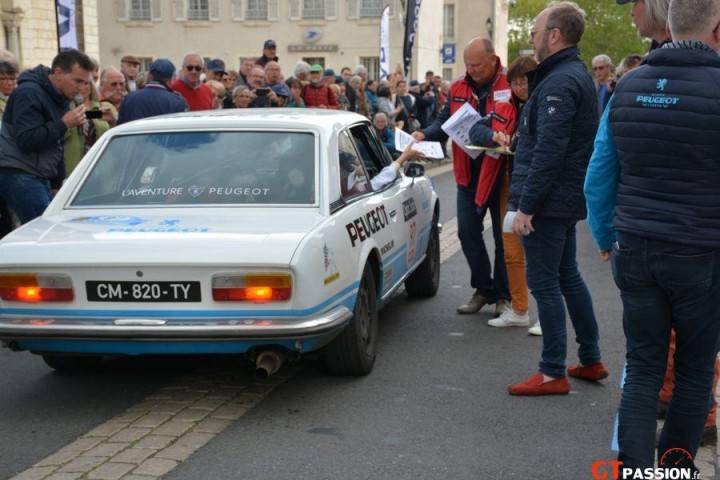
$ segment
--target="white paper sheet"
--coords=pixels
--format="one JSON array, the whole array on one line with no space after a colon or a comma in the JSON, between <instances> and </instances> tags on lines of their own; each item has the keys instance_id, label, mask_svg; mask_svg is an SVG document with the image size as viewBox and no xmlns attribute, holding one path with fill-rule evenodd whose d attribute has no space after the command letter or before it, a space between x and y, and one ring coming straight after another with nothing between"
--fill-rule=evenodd
<instances>
[{"instance_id":1,"label":"white paper sheet","mask_svg":"<svg viewBox=\"0 0 720 480\"><path fill-rule=\"evenodd\" d=\"M471 127L481 119L480 115L469 103L465 103L462 107L455 112L441 127L445 133L473 159L479 157L484 151L472 150L466 147L470 144L469 133Z\"/></svg>"},{"instance_id":2,"label":"white paper sheet","mask_svg":"<svg viewBox=\"0 0 720 480\"><path fill-rule=\"evenodd\" d=\"M440 143L427 141L415 142L414 138L399 128L395 128L395 142L396 150L403 152L409 143L414 143L413 149L419 151L429 158L433 158L442 159L444 156Z\"/></svg>"}]
</instances>

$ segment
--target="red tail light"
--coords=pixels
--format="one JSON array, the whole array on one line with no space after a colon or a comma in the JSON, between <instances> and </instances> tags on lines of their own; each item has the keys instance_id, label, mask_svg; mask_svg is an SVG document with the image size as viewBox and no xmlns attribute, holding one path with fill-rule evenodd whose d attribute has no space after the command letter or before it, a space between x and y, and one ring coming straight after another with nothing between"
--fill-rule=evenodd
<instances>
[{"instance_id":1,"label":"red tail light","mask_svg":"<svg viewBox=\"0 0 720 480\"><path fill-rule=\"evenodd\" d=\"M225 275L213 277L212 290L214 301L234 301L259 303L289 300L292 294L291 279L290 274L248 274L244 275Z\"/></svg>"},{"instance_id":2,"label":"red tail light","mask_svg":"<svg viewBox=\"0 0 720 480\"><path fill-rule=\"evenodd\" d=\"M43 274L0 274L0 299L7 301L11 301L28 303L49 302L71 302L74 298L74 293L71 278L65 275Z\"/></svg>"}]
</instances>

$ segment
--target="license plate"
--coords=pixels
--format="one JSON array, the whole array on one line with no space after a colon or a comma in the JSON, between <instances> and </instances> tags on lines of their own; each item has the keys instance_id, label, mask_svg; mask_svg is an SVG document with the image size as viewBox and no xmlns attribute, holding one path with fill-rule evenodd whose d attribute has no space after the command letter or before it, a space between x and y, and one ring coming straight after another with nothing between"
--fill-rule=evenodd
<instances>
[{"instance_id":1,"label":"license plate","mask_svg":"<svg viewBox=\"0 0 720 480\"><path fill-rule=\"evenodd\" d=\"M201 302L200 282L190 281L162 282L107 281L86 281L86 286L88 301L105 302Z\"/></svg>"}]
</instances>

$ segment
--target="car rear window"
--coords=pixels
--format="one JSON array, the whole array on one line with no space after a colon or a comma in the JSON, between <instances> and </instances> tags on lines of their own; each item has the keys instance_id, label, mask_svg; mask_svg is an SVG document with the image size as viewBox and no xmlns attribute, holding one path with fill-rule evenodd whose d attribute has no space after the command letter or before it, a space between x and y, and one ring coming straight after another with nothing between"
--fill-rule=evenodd
<instances>
[{"instance_id":1,"label":"car rear window","mask_svg":"<svg viewBox=\"0 0 720 480\"><path fill-rule=\"evenodd\" d=\"M252 131L236 132L211 132L161 133L121 136L114 138L101 154L72 199L71 205L76 207L99 206L209 205L214 204L260 205L277 204L308 205L316 203L316 187L315 136L311 133Z\"/></svg>"}]
</instances>

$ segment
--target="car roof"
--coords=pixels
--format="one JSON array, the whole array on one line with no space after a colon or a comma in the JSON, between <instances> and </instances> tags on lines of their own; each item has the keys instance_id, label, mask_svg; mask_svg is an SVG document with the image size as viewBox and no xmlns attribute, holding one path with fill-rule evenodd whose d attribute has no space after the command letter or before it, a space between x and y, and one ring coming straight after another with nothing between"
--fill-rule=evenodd
<instances>
[{"instance_id":1,"label":"car roof","mask_svg":"<svg viewBox=\"0 0 720 480\"><path fill-rule=\"evenodd\" d=\"M228 109L188 112L152 117L123 124L110 130L115 135L119 134L140 133L161 130L196 130L213 129L256 128L320 130L329 134L346 126L369 120L367 118L356 113L333 110L289 108L251 108L249 109Z\"/></svg>"}]
</instances>

